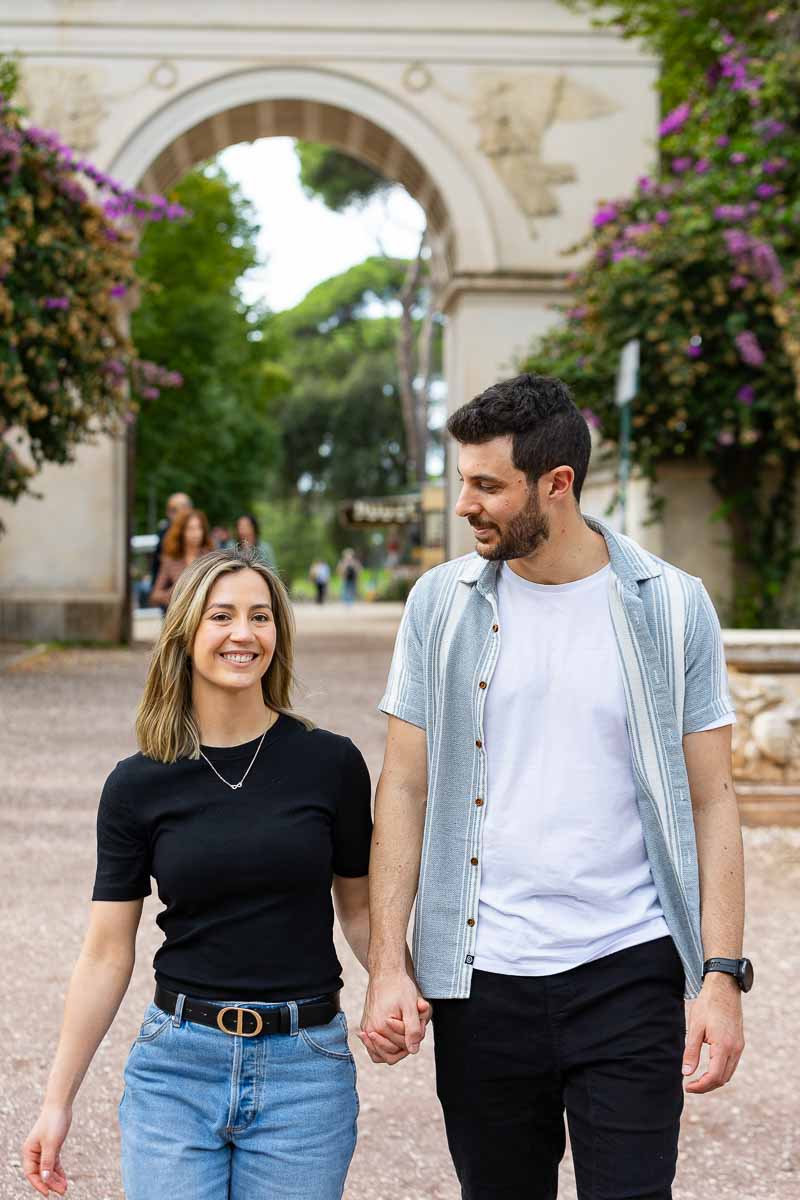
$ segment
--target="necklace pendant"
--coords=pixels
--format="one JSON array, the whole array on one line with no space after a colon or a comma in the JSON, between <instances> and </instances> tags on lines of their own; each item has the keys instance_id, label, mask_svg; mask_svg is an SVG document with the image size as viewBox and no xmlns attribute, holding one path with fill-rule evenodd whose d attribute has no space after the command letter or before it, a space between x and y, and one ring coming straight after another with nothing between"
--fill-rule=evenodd
<instances>
[{"instance_id":1,"label":"necklace pendant","mask_svg":"<svg viewBox=\"0 0 800 1200\"><path fill-rule=\"evenodd\" d=\"M241 788L242 786L243 781L238 782L238 783L231 785L232 790L236 790Z\"/></svg>"}]
</instances>

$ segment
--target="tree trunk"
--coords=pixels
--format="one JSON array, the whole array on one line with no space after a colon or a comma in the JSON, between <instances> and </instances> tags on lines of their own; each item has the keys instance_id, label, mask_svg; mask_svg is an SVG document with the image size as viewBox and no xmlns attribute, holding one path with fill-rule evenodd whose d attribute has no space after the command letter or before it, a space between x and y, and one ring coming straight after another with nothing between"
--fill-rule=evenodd
<instances>
[{"instance_id":1,"label":"tree trunk","mask_svg":"<svg viewBox=\"0 0 800 1200\"><path fill-rule=\"evenodd\" d=\"M399 298L402 307L397 345L396 349L402 414L405 428L409 482L417 484L424 480L425 471L424 458L419 426L417 396L415 385L417 374L417 349L415 336L413 312L423 263L422 255L425 242L425 234L423 234L416 257L410 261Z\"/></svg>"}]
</instances>

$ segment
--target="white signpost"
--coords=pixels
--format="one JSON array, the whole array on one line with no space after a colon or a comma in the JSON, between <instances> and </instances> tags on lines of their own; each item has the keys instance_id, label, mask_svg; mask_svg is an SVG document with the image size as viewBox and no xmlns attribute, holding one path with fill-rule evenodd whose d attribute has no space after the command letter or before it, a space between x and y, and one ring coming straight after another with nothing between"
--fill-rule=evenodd
<instances>
[{"instance_id":1,"label":"white signpost","mask_svg":"<svg viewBox=\"0 0 800 1200\"><path fill-rule=\"evenodd\" d=\"M620 409L619 458L618 489L621 533L627 533L627 497L630 472L630 450L632 401L637 394L640 358L640 344L638 339L632 339L622 348L617 376L615 402Z\"/></svg>"}]
</instances>

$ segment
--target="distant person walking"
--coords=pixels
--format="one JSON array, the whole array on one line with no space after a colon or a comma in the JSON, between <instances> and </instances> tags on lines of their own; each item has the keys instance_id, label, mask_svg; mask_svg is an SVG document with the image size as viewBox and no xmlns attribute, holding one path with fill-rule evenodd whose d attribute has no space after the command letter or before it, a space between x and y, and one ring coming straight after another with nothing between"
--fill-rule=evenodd
<instances>
[{"instance_id":1,"label":"distant person walking","mask_svg":"<svg viewBox=\"0 0 800 1200\"><path fill-rule=\"evenodd\" d=\"M180 514L193 508L192 498L186 493L178 492L170 495L167 500L165 509L166 515L159 524L157 530L158 540L153 555L150 574L151 584L151 592L159 575L162 557L164 539L169 529ZM156 604L150 595L149 603Z\"/></svg>"},{"instance_id":2,"label":"distant person walking","mask_svg":"<svg viewBox=\"0 0 800 1200\"><path fill-rule=\"evenodd\" d=\"M261 538L259 523L253 514L244 513L237 518L235 524L236 535L234 547L236 543L247 548L253 548L260 559L273 570L277 570L275 554L271 544Z\"/></svg>"},{"instance_id":3,"label":"distant person walking","mask_svg":"<svg viewBox=\"0 0 800 1200\"><path fill-rule=\"evenodd\" d=\"M329 564L322 559L318 559L313 562L309 571L309 577L314 584L316 589L316 603L322 605L325 601L328 587L331 575L331 570Z\"/></svg>"},{"instance_id":4,"label":"distant person walking","mask_svg":"<svg viewBox=\"0 0 800 1200\"><path fill-rule=\"evenodd\" d=\"M363 568L361 563L356 556L352 548L345 548L337 566L337 572L342 580L342 599L345 604L351 604L356 600L359 575Z\"/></svg>"},{"instance_id":5,"label":"distant person walking","mask_svg":"<svg viewBox=\"0 0 800 1200\"><path fill-rule=\"evenodd\" d=\"M208 519L202 510L190 509L180 513L171 525L164 538L161 567L151 593L151 603L161 606L165 611L169 604L173 588L184 569L198 558L214 549L210 536Z\"/></svg>"}]
</instances>

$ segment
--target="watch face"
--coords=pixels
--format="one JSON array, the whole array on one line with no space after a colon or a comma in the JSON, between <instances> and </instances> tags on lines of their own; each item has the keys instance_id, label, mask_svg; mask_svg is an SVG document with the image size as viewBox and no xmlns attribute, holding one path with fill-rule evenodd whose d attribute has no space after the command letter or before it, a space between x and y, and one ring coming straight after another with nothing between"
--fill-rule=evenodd
<instances>
[{"instance_id":1,"label":"watch face","mask_svg":"<svg viewBox=\"0 0 800 1200\"><path fill-rule=\"evenodd\" d=\"M753 967L749 959L745 958L740 961L739 980L742 991L746 993L752 988L754 976Z\"/></svg>"}]
</instances>

